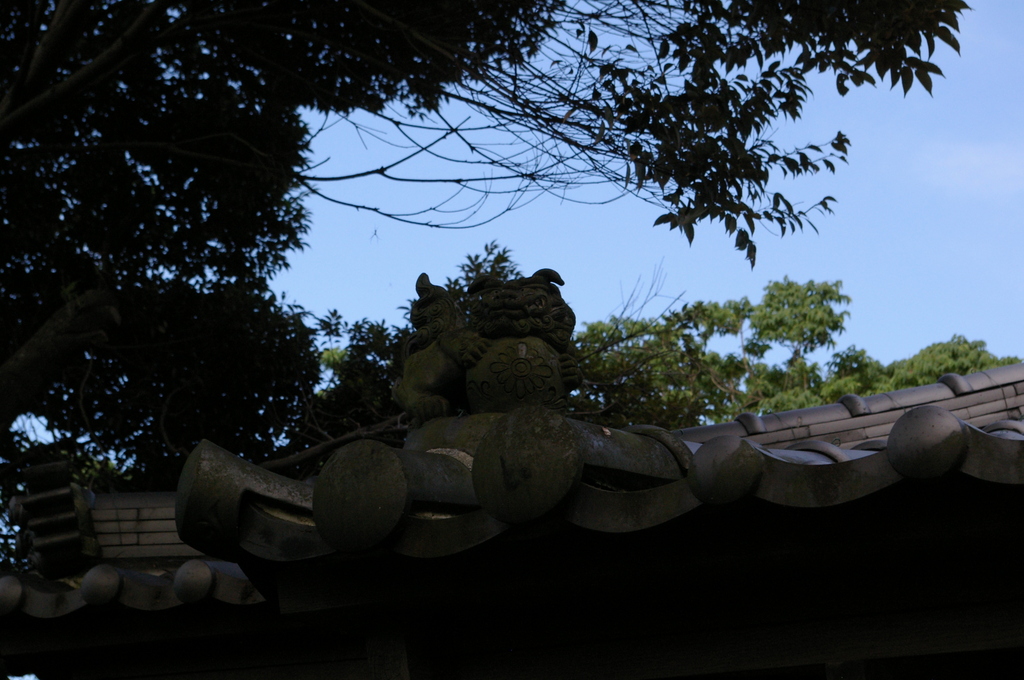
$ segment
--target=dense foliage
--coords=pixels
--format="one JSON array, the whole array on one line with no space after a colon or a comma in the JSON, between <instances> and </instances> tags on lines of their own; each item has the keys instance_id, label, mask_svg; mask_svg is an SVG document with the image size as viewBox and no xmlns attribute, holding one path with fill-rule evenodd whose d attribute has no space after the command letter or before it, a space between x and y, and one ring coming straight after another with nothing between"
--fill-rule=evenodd
<instances>
[{"instance_id":1,"label":"dense foliage","mask_svg":"<svg viewBox=\"0 0 1024 680\"><path fill-rule=\"evenodd\" d=\"M445 89L488 60L513 62L526 58L548 24L543 3L459 2L306 3L302 2L103 2L5 2L0 10L0 179L0 393L0 481L7 489L19 465L71 455L89 458L113 456L121 466L131 462L135 484L166 486L176 478L179 456L204 435L257 459L294 442L320 377L313 333L300 309L283 306L269 291L267 278L280 269L307 229L300 179L310 133L299 112L304 106L324 111L377 110L394 100L416 111L436 108ZM446 44L454 50L451 59L425 59L426 44Z\"/></svg>"},{"instance_id":2,"label":"dense foliage","mask_svg":"<svg viewBox=\"0 0 1024 680\"><path fill-rule=\"evenodd\" d=\"M823 365L808 359L808 354L822 348L835 348L849 312L838 309L851 301L841 293L841 282L809 282L802 284L787 280L768 284L759 303L752 303L746 298L723 302L695 302L653 318L615 318L587 325L577 338L588 387L575 398L576 416L616 428L636 422L674 428L731 420L743 412L768 413L833 403L847 393L867 395L933 383L944 373L966 374L1021 361L1016 357L998 357L987 351L983 341L970 341L959 335L925 348L909 358L885 365L853 346L834 353Z\"/></svg>"}]
</instances>

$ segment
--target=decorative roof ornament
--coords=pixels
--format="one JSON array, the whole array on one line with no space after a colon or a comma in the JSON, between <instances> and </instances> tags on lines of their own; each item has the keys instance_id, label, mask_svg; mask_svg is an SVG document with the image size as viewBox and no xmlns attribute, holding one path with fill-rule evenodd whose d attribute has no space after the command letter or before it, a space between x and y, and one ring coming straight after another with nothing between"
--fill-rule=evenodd
<instances>
[{"instance_id":1,"label":"decorative roof ornament","mask_svg":"<svg viewBox=\"0 0 1024 680\"><path fill-rule=\"evenodd\" d=\"M535 405L564 413L568 394L583 382L571 338L575 325L575 315L563 299L557 286L565 284L557 272L543 268L530 277L503 282L493 277L480 277L466 291L473 296L469 310L469 324L445 288L432 284L426 273L420 275L415 286L420 299L413 303L410 318L416 330L408 342L403 376L394 387L393 396L412 418L414 425L421 425L433 418L466 413L508 412L521 407Z\"/></svg>"},{"instance_id":2,"label":"decorative roof ornament","mask_svg":"<svg viewBox=\"0 0 1024 680\"><path fill-rule=\"evenodd\" d=\"M181 538L207 554L234 560L248 555L271 562L293 562L331 554L352 556L385 548L408 556L431 557L454 554L490 540L516 525L570 524L602 532L632 532L659 525L705 504L722 506L753 497L783 507L825 508L871 495L906 478L921 479L961 472L981 480L1024 485L1024 443L1018 421L1024 401L1024 364L964 376L944 376L938 384L866 397L846 395L837 404L762 416L743 414L735 422L673 431L647 426L615 430L566 417L566 396L582 382L571 338L576 318L561 296L562 279L554 270L543 269L528 277L507 282L482 277L469 287L468 316L461 311L448 291L420 275L411 315L416 330L407 345L405 370L393 393L415 424L402 449L366 439L336 449L311 487L256 467L205 441L192 454L179 483L177 525Z\"/></svg>"},{"instance_id":3,"label":"decorative roof ornament","mask_svg":"<svg viewBox=\"0 0 1024 680\"><path fill-rule=\"evenodd\" d=\"M327 552L356 553L392 540L398 551L418 555L455 553L499 534L511 524L537 520L561 505L580 481L587 461L618 470L610 476L636 477L627 485L645 487L683 478L689 451L670 432L648 427L633 433L612 430L566 418L567 396L583 382L572 341L576 317L559 292L564 280L552 269L541 269L530 276L505 282L484 276L470 284L468 316L461 311L447 290L420 274L410 315L415 331L406 345L404 374L393 389L394 398L412 418L413 428L402 450L365 439L338 449L326 463L313 488L254 467L205 441L189 459L179 485L178 528L182 539L210 554L237 560L239 546L266 559L288 559L272 542L256 545L239 533L243 526L266 525L261 536L283 536L268 525L293 526L289 545L303 547L291 557L299 560ZM424 538L440 531L451 534L438 544ZM273 519L257 508L277 507Z\"/></svg>"}]
</instances>

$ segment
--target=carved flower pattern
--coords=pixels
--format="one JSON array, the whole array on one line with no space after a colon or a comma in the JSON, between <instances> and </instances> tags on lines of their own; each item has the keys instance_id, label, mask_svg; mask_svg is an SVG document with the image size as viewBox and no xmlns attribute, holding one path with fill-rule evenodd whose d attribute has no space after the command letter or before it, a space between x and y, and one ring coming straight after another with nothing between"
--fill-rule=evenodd
<instances>
[{"instance_id":1,"label":"carved flower pattern","mask_svg":"<svg viewBox=\"0 0 1024 680\"><path fill-rule=\"evenodd\" d=\"M494 373L499 384L503 386L506 393L515 393L516 397L520 399L544 387L554 375L553 369L545 363L544 359L537 353L528 349L524 343L518 343L518 353L508 352L502 352L498 354L497 360L491 364L490 369Z\"/></svg>"}]
</instances>

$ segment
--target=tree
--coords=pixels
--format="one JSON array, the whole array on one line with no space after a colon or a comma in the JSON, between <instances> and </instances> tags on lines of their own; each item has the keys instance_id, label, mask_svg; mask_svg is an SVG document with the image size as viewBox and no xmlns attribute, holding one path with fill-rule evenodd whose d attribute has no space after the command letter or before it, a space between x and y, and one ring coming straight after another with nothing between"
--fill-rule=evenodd
<instances>
[{"instance_id":1,"label":"tree","mask_svg":"<svg viewBox=\"0 0 1024 680\"><path fill-rule=\"evenodd\" d=\"M307 411L320 373L311 330L299 308L283 306L269 291L267 278L282 267L307 227L300 191L309 132L298 111L304 107L335 111L376 110L397 99L413 110L435 109L446 84L463 78L472 61L523 59L547 24L540 4L492 2L458 3L148 2L128 1L93 4L77 0L6 3L0 13L0 144L5 161L0 166L0 318L0 430L1 484L22 464L63 456L114 456L133 465L135 482L164 485L176 475L176 460L202 436L215 437L257 459L288 445ZM425 43L455 48L451 59L424 59Z\"/></svg>"},{"instance_id":2,"label":"tree","mask_svg":"<svg viewBox=\"0 0 1024 680\"><path fill-rule=\"evenodd\" d=\"M915 80L930 89L936 39L956 48L957 17L967 6L958 0L860 0L853 2L750 0L611 1L397 0L308 3L291 0L24 1L0 6L0 314L0 451L3 494L12 493L13 472L26 463L75 456L133 466L133 485L163 485L175 476L181 455L202 435L256 459L295 452L346 433L316 429L318 367L314 333L301 309L276 301L266 282L301 242L307 223L301 197L326 182L306 161L312 132L301 113L307 109L346 117L359 109L392 121L409 146L397 158L334 180L373 176L447 183L485 197L508 179L514 192L563 190L591 182L613 182L669 207L660 221L693 237L697 221L720 220L752 262L754 226L763 221L785 230L803 226L808 214L767 188L770 176L833 170L848 141L839 133L827 147L780 150L768 139L771 124L782 117L799 118L811 71L833 72L839 88L875 82L868 69L908 89ZM459 175L419 178L398 175L404 162L431 155L467 163ZM448 124L443 103L465 104L485 123ZM377 330L349 327L372 344ZM444 143L462 150L449 157Z\"/></svg>"},{"instance_id":3,"label":"tree","mask_svg":"<svg viewBox=\"0 0 1024 680\"><path fill-rule=\"evenodd\" d=\"M771 141L775 126L786 119L798 120L810 91L809 74L830 73L842 95L852 87L888 80L908 92L915 81L929 91L940 68L930 61L938 40L957 50L958 16L969 7L960 0L806 0L640 0L581 0L551 6L552 29L538 45L537 56L519 63L474 70L471 77L446 93L449 98L468 107L467 122L457 125L442 115L409 121L393 113L385 119L401 131L396 162L366 173L353 172L334 179L350 179L367 174L412 182L450 182L479 199L468 202L466 213L453 218L450 201L440 203L444 210L403 213L357 202L338 201L404 220L438 225L482 222L481 203L490 192L503 194L532 189L568 195L570 188L596 183L610 184L667 209L655 222L683 232L692 242L697 222L720 221L752 264L757 253L752 234L760 223L784 233L808 225L814 212L830 212L831 196L800 210L769 186L770 178L834 171L837 162L846 160L849 139L839 131L831 140L785 150ZM466 163L468 167L443 177L398 172L398 161L421 153ZM498 167L496 173L479 172L480 163ZM502 192L494 187L497 180L510 182Z\"/></svg>"},{"instance_id":4,"label":"tree","mask_svg":"<svg viewBox=\"0 0 1024 680\"><path fill-rule=\"evenodd\" d=\"M767 413L834 403L846 393L869 395L932 383L947 372L966 374L1021 361L1016 357L998 357L986 350L984 341L969 341L962 336L928 346L910 358L883 365L864 350L852 346L834 353L825 366L805 360L809 353L820 348L834 348L849 313L837 307L851 303L849 297L841 293L841 282L794 282L787 279L767 285L761 301L753 305L747 298L721 303L697 301L653 318L612 318L607 321L587 324L578 337L582 365L589 389L576 396L576 416L615 428L640 423L675 428L732 420L743 412ZM776 364L767 357L781 353L789 358ZM716 350L724 342L736 347L727 353Z\"/></svg>"}]
</instances>

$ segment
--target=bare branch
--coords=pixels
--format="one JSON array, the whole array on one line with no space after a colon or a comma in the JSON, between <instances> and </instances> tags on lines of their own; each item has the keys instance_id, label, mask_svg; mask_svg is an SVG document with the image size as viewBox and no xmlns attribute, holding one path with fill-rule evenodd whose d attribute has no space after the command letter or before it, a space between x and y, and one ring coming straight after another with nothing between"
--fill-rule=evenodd
<instances>
[{"instance_id":1,"label":"bare branch","mask_svg":"<svg viewBox=\"0 0 1024 680\"><path fill-rule=\"evenodd\" d=\"M362 439L372 438L386 432L397 432L406 430L408 425L402 425L401 420L405 414L403 413L376 424L360 428L347 434L318 444L297 453L287 456L262 462L259 466L269 470L281 470L296 466L325 454L348 443Z\"/></svg>"}]
</instances>

